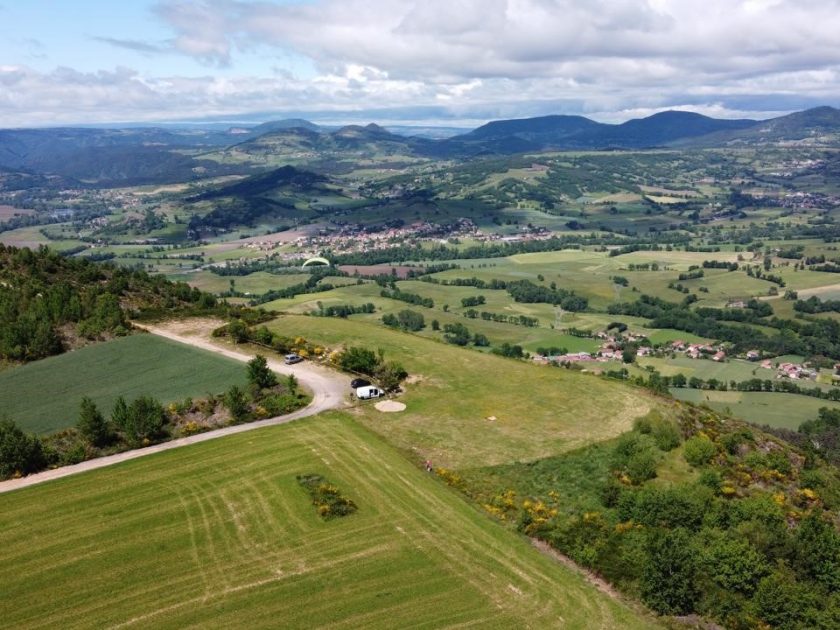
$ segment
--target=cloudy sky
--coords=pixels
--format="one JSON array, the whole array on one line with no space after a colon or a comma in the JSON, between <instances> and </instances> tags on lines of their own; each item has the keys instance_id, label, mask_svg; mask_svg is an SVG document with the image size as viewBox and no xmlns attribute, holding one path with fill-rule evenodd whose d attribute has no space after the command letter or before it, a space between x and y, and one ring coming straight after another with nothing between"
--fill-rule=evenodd
<instances>
[{"instance_id":1,"label":"cloudy sky","mask_svg":"<svg viewBox=\"0 0 840 630\"><path fill-rule=\"evenodd\" d=\"M687 109L721 117L768 117L817 105L840 106L840 0L102 0L0 0L0 127L81 123L195 120L258 120L301 115L323 122L417 123L462 126L494 119L557 113L581 114L613 123L667 109Z\"/></svg>"}]
</instances>

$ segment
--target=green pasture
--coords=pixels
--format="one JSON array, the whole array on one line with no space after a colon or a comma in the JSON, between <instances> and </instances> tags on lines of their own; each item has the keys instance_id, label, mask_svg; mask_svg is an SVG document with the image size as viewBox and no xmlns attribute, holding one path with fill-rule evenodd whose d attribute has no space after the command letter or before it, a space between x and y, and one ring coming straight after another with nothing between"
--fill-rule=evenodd
<instances>
[{"instance_id":1,"label":"green pasture","mask_svg":"<svg viewBox=\"0 0 840 630\"><path fill-rule=\"evenodd\" d=\"M589 584L581 575L541 553L525 539L501 527L345 415L336 413L283 426L266 428L171 451L0 496L0 531L5 532L0 558L0 612L4 626L17 628L166 627L330 628L548 627L613 629L656 627L656 621ZM297 474L320 473L358 505L358 511L350 516L323 522L296 480Z\"/></svg>"},{"instance_id":2,"label":"green pasture","mask_svg":"<svg viewBox=\"0 0 840 630\"><path fill-rule=\"evenodd\" d=\"M362 422L408 452L450 468L459 468L531 460L553 455L616 436L630 427L634 419L667 402L640 389L573 371L541 366L458 347L362 321L288 315L268 324L269 328L283 335L299 335L330 348L352 345L384 350L385 359L399 362L410 374L403 400L409 407L401 414L381 414L367 405L357 411Z\"/></svg>"},{"instance_id":3,"label":"green pasture","mask_svg":"<svg viewBox=\"0 0 840 630\"><path fill-rule=\"evenodd\" d=\"M735 416L757 424L796 430L803 421L816 418L820 407L840 408L840 403L795 394L764 392L715 391L680 388L672 388L671 392L677 399L700 404L705 404L717 411L727 411Z\"/></svg>"},{"instance_id":4,"label":"green pasture","mask_svg":"<svg viewBox=\"0 0 840 630\"><path fill-rule=\"evenodd\" d=\"M92 398L103 412L108 413L119 395L129 400L142 395L150 395L165 403L222 392L234 384L244 385L246 381L245 365L237 361L148 334L139 334L94 345L0 372L0 410L29 432L48 433L74 425L77 421L80 401L85 396Z\"/></svg>"}]
</instances>

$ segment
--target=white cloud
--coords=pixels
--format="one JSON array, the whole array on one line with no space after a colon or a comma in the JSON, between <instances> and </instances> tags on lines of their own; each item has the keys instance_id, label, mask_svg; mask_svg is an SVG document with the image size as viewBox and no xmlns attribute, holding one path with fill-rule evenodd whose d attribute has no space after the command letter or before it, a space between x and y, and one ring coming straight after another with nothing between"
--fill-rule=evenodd
<instances>
[{"instance_id":1,"label":"white cloud","mask_svg":"<svg viewBox=\"0 0 840 630\"><path fill-rule=\"evenodd\" d=\"M65 68L42 74L25 67L0 69L0 117L8 124L57 121L162 119L262 111L342 111L443 106L447 112L478 118L581 112L613 121L669 108L688 108L727 117L768 115L818 104L840 104L840 0L382 0L288 0L282 3L246 0L163 0L154 6L154 13L171 30L169 40L153 42L99 39L144 55L160 52L190 56L205 64L206 76L187 77L142 75L123 68L83 74ZM247 60L262 55L278 60L270 77L248 69ZM314 71L304 78L282 63L284 58L311 60Z\"/></svg>"}]
</instances>

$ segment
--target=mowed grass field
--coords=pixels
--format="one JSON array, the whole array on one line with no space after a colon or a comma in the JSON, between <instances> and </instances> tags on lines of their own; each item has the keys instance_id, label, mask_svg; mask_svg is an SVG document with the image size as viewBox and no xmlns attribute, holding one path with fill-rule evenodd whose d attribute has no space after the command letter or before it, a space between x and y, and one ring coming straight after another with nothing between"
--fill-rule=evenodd
<instances>
[{"instance_id":1,"label":"mowed grass field","mask_svg":"<svg viewBox=\"0 0 840 630\"><path fill-rule=\"evenodd\" d=\"M246 369L242 363L205 351L147 334L137 334L84 348L0 372L0 411L28 431L47 433L74 425L78 418L79 405L83 396L90 396L107 416L117 398L121 395L130 400L141 395L150 395L165 403L222 392L234 384L245 385Z\"/></svg>"},{"instance_id":2,"label":"mowed grass field","mask_svg":"<svg viewBox=\"0 0 840 630\"><path fill-rule=\"evenodd\" d=\"M285 335L300 336L331 348L350 345L383 350L385 359L399 362L410 374L402 399L408 410L397 414L382 414L369 405L363 405L356 411L366 426L385 435L388 441L420 458L432 460L435 465L454 469L540 459L614 437L631 428L634 419L654 408L667 408L668 402L641 389L569 370L547 367L454 346L363 321L289 315L270 322L269 328Z\"/></svg>"},{"instance_id":3,"label":"mowed grass field","mask_svg":"<svg viewBox=\"0 0 840 630\"><path fill-rule=\"evenodd\" d=\"M380 628L645 628L656 627L656 621L601 592L576 573L536 550L528 541L492 521L432 476L411 465L401 454L342 413L334 414L194 445L0 496L0 619L9 628L181 628L185 627ZM359 506L357 514L323 522L296 481L296 474L321 473Z\"/></svg>"}]
</instances>

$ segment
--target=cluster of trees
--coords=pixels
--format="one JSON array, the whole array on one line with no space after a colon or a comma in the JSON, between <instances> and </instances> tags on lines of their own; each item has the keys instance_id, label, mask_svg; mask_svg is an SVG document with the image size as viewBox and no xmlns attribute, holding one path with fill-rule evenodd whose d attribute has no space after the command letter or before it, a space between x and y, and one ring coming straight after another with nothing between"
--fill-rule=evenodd
<instances>
[{"instance_id":1,"label":"cluster of trees","mask_svg":"<svg viewBox=\"0 0 840 630\"><path fill-rule=\"evenodd\" d=\"M730 262L714 260L704 260L701 267L708 269L725 269L731 272L737 270L739 266L737 262Z\"/></svg>"},{"instance_id":2,"label":"cluster of trees","mask_svg":"<svg viewBox=\"0 0 840 630\"><path fill-rule=\"evenodd\" d=\"M812 296L805 300L796 300L793 307L797 312L811 314L827 312L840 312L840 300L831 300L821 301L817 296Z\"/></svg>"},{"instance_id":3,"label":"cluster of trees","mask_svg":"<svg viewBox=\"0 0 840 630\"><path fill-rule=\"evenodd\" d=\"M474 296L466 297L461 299L461 303L464 308L484 305L486 303L486 299L484 295Z\"/></svg>"},{"instance_id":4,"label":"cluster of trees","mask_svg":"<svg viewBox=\"0 0 840 630\"><path fill-rule=\"evenodd\" d=\"M573 311L584 311L588 306L588 301L585 297L579 296L570 291L557 287L553 284L548 287L536 284L528 280L519 280L507 282L507 291L516 302L527 303L546 303L561 306L564 310Z\"/></svg>"},{"instance_id":5,"label":"cluster of trees","mask_svg":"<svg viewBox=\"0 0 840 630\"><path fill-rule=\"evenodd\" d=\"M375 312L377 307L372 303L367 303L362 305L356 306L346 304L332 305L324 307L319 301L319 310L314 313L318 316L325 317L331 317L346 318L350 315L359 314L371 314Z\"/></svg>"},{"instance_id":6,"label":"cluster of trees","mask_svg":"<svg viewBox=\"0 0 840 630\"><path fill-rule=\"evenodd\" d=\"M464 324L458 323L452 324L445 324L443 329L444 333L443 337L446 342L454 345L465 346L471 343L476 346L485 347L490 345L488 338L484 335L480 333L471 334L469 330Z\"/></svg>"},{"instance_id":7,"label":"cluster of trees","mask_svg":"<svg viewBox=\"0 0 840 630\"><path fill-rule=\"evenodd\" d=\"M526 358L529 356L519 344L512 344L505 342L499 346L492 348L491 352L498 355L510 358L519 359Z\"/></svg>"},{"instance_id":8,"label":"cluster of trees","mask_svg":"<svg viewBox=\"0 0 840 630\"><path fill-rule=\"evenodd\" d=\"M436 284L447 286L469 286L481 289L503 290L507 287L507 283L503 280L494 278L488 281L474 277L469 278L442 279L430 278L427 279Z\"/></svg>"},{"instance_id":9,"label":"cluster of trees","mask_svg":"<svg viewBox=\"0 0 840 630\"><path fill-rule=\"evenodd\" d=\"M391 289L382 289L380 296L384 298L388 298L405 302L411 304L422 306L429 308L433 308L434 302L431 298L423 297L418 294L403 291L397 288Z\"/></svg>"},{"instance_id":10,"label":"cluster of trees","mask_svg":"<svg viewBox=\"0 0 840 630\"><path fill-rule=\"evenodd\" d=\"M46 248L35 250L6 247L0 243L0 360L29 361L60 353L65 349L65 339L60 329L68 324L80 336L93 339L106 334L121 335L129 332L128 315L139 317L162 314L176 309L188 313L216 310L216 298L182 283L173 283L160 276L152 277L143 271L118 268L108 265L98 265L84 259L66 258ZM130 302L130 313L125 305Z\"/></svg>"},{"instance_id":11,"label":"cluster of trees","mask_svg":"<svg viewBox=\"0 0 840 630\"><path fill-rule=\"evenodd\" d=\"M769 266L770 258L765 258L765 268L762 272L762 269L756 266L746 266L746 272L747 276L752 277L770 282L782 287L787 286L784 280L781 276L767 273Z\"/></svg>"},{"instance_id":12,"label":"cluster of trees","mask_svg":"<svg viewBox=\"0 0 840 630\"><path fill-rule=\"evenodd\" d=\"M337 364L346 371L373 377L382 388L387 391L394 391L399 389L400 383L409 375L401 365L392 361L385 361L383 351L375 352L367 348L351 346L341 352L337 359Z\"/></svg>"},{"instance_id":13,"label":"cluster of trees","mask_svg":"<svg viewBox=\"0 0 840 630\"><path fill-rule=\"evenodd\" d=\"M480 317L482 320L506 323L528 327L536 327L540 324L538 318L529 317L524 315L518 315L488 312L486 311L479 312L473 309L470 309L464 312L464 316L471 319L476 319Z\"/></svg>"},{"instance_id":14,"label":"cluster of trees","mask_svg":"<svg viewBox=\"0 0 840 630\"><path fill-rule=\"evenodd\" d=\"M425 321L424 317L421 313L411 310L405 309L400 311L397 315L389 314L383 315L382 320L385 325L394 328L398 328L405 331L416 332L422 330L425 326Z\"/></svg>"},{"instance_id":15,"label":"cluster of trees","mask_svg":"<svg viewBox=\"0 0 840 630\"><path fill-rule=\"evenodd\" d=\"M692 268L687 272L679 274L678 279L680 281L685 281L695 279L703 278L705 274L703 269L699 268Z\"/></svg>"}]
</instances>

